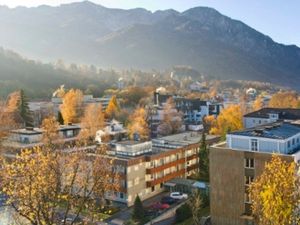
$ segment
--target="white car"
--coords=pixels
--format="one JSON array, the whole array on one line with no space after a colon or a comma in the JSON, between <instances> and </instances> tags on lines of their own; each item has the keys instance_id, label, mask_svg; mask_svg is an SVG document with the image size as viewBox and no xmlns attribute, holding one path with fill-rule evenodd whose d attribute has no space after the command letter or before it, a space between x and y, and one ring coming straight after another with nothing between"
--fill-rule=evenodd
<instances>
[{"instance_id":1,"label":"white car","mask_svg":"<svg viewBox=\"0 0 300 225\"><path fill-rule=\"evenodd\" d=\"M188 197L188 195L184 193L180 192L172 192L171 194L170 192L170 197L172 197L172 198L181 200L182 199L187 199Z\"/></svg>"}]
</instances>

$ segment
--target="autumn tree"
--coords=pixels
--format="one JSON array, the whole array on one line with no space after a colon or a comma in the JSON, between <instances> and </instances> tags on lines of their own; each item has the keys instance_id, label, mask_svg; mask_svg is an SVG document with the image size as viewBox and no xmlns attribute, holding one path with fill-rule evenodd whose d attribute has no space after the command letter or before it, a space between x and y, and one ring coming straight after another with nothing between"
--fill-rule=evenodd
<instances>
[{"instance_id":1,"label":"autumn tree","mask_svg":"<svg viewBox=\"0 0 300 225\"><path fill-rule=\"evenodd\" d=\"M10 130L14 129L18 127L22 126L22 120L20 116L19 109L20 100L20 96L19 92L14 92L9 95L5 101L0 101L0 144L2 139L7 137Z\"/></svg>"},{"instance_id":2,"label":"autumn tree","mask_svg":"<svg viewBox=\"0 0 300 225\"><path fill-rule=\"evenodd\" d=\"M132 139L134 138L134 134L139 134L140 139L143 140L148 140L150 131L149 128L147 121L147 114L145 109L141 107L138 107L130 117L129 122L128 129L130 138Z\"/></svg>"},{"instance_id":3,"label":"autumn tree","mask_svg":"<svg viewBox=\"0 0 300 225\"><path fill-rule=\"evenodd\" d=\"M298 108L299 106L299 101L297 93L288 91L280 91L273 95L269 103L269 107L280 108Z\"/></svg>"},{"instance_id":4,"label":"autumn tree","mask_svg":"<svg viewBox=\"0 0 300 225\"><path fill-rule=\"evenodd\" d=\"M81 120L81 130L79 136L79 138L86 142L87 141L95 137L97 131L103 128L105 124L104 115L102 111L102 107L101 105L93 104L89 104L85 109L84 114Z\"/></svg>"},{"instance_id":5,"label":"autumn tree","mask_svg":"<svg viewBox=\"0 0 300 225\"><path fill-rule=\"evenodd\" d=\"M263 108L264 104L262 96L258 96L255 100L252 105L252 110L254 111L261 110L259 109Z\"/></svg>"},{"instance_id":6,"label":"autumn tree","mask_svg":"<svg viewBox=\"0 0 300 225\"><path fill-rule=\"evenodd\" d=\"M35 148L28 150L23 150L13 161L2 159L1 163L2 167L0 174L1 183L0 187L1 192L8 196L6 203L15 210L17 214L25 218L30 224L35 225L42 224L46 225L61 224L66 225L66 218L70 213L75 215L72 224L84 212L93 215L96 211L96 199L104 200L104 195L106 191L118 191L118 175L112 172L113 162L103 157L99 157L95 155L88 155L84 152L78 150L65 152L61 151L56 151L46 148ZM98 205L103 206L103 201L97 201ZM58 212L62 216L58 218ZM64 222L61 223L62 217Z\"/></svg>"},{"instance_id":7,"label":"autumn tree","mask_svg":"<svg viewBox=\"0 0 300 225\"><path fill-rule=\"evenodd\" d=\"M215 123L212 127L210 131L211 134L220 135L222 136L222 139L225 139L227 133L234 131L243 129L242 114L240 106L236 105L231 105L221 111L221 112L217 118Z\"/></svg>"},{"instance_id":8,"label":"autumn tree","mask_svg":"<svg viewBox=\"0 0 300 225\"><path fill-rule=\"evenodd\" d=\"M173 99L173 98L170 97L167 101L163 107L163 118L157 129L159 134L164 135L174 134L178 132L181 128L183 123L182 118L182 113L177 111L175 103Z\"/></svg>"},{"instance_id":9,"label":"autumn tree","mask_svg":"<svg viewBox=\"0 0 300 225\"><path fill-rule=\"evenodd\" d=\"M299 190L299 178L296 174L296 165L294 162L290 163L285 161L275 154L270 162L266 163L264 171L250 186L250 198L252 201L252 212L257 225L291 225L300 223L299 208L300 199Z\"/></svg>"},{"instance_id":10,"label":"autumn tree","mask_svg":"<svg viewBox=\"0 0 300 225\"><path fill-rule=\"evenodd\" d=\"M44 143L51 146L53 143L59 139L59 124L54 116L49 116L51 117L45 118L42 122L42 126L41 126L43 130L43 143Z\"/></svg>"},{"instance_id":11,"label":"autumn tree","mask_svg":"<svg viewBox=\"0 0 300 225\"><path fill-rule=\"evenodd\" d=\"M83 94L80 90L76 89L71 89L65 94L63 98L61 107L60 107L63 118L65 124L72 123L76 123L80 121L80 117L82 113L83 95Z\"/></svg>"},{"instance_id":12,"label":"autumn tree","mask_svg":"<svg viewBox=\"0 0 300 225\"><path fill-rule=\"evenodd\" d=\"M34 126L33 121L32 113L29 108L27 96L25 94L23 90L20 90L19 93L20 97L19 110L20 115L22 118L24 122L26 127L32 127Z\"/></svg>"},{"instance_id":13,"label":"autumn tree","mask_svg":"<svg viewBox=\"0 0 300 225\"><path fill-rule=\"evenodd\" d=\"M116 95L112 96L106 109L105 113L107 118L112 119L115 117L116 117L117 114L120 110L116 96L114 96Z\"/></svg>"}]
</instances>

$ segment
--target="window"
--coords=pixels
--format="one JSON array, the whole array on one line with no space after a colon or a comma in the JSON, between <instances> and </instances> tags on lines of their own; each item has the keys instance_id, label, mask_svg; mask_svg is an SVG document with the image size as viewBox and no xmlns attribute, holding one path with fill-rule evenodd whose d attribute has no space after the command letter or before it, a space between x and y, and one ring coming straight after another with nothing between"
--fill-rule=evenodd
<instances>
[{"instance_id":1,"label":"window","mask_svg":"<svg viewBox=\"0 0 300 225\"><path fill-rule=\"evenodd\" d=\"M295 145L295 139L292 139L292 145Z\"/></svg>"},{"instance_id":2,"label":"window","mask_svg":"<svg viewBox=\"0 0 300 225\"><path fill-rule=\"evenodd\" d=\"M245 158L245 168L252 168L253 170L254 166L254 159L252 158Z\"/></svg>"},{"instance_id":3,"label":"window","mask_svg":"<svg viewBox=\"0 0 300 225\"><path fill-rule=\"evenodd\" d=\"M120 198L123 199L124 198L124 194L122 193L120 193Z\"/></svg>"},{"instance_id":4,"label":"window","mask_svg":"<svg viewBox=\"0 0 300 225\"><path fill-rule=\"evenodd\" d=\"M291 144L290 140L289 142L288 140L288 148L290 148Z\"/></svg>"},{"instance_id":5,"label":"window","mask_svg":"<svg viewBox=\"0 0 300 225\"><path fill-rule=\"evenodd\" d=\"M135 177L134 184L135 185L139 184L139 177L137 177L136 179Z\"/></svg>"},{"instance_id":6,"label":"window","mask_svg":"<svg viewBox=\"0 0 300 225\"><path fill-rule=\"evenodd\" d=\"M251 198L249 194L247 193L244 194L245 198L245 203L251 203Z\"/></svg>"},{"instance_id":7,"label":"window","mask_svg":"<svg viewBox=\"0 0 300 225\"><path fill-rule=\"evenodd\" d=\"M249 176L245 176L245 185L247 185L247 186L251 184L253 182L254 178L255 177Z\"/></svg>"},{"instance_id":8,"label":"window","mask_svg":"<svg viewBox=\"0 0 300 225\"><path fill-rule=\"evenodd\" d=\"M256 139L251 139L251 150L254 151L258 151L258 140Z\"/></svg>"},{"instance_id":9,"label":"window","mask_svg":"<svg viewBox=\"0 0 300 225\"><path fill-rule=\"evenodd\" d=\"M156 191L155 190L155 186L152 186L151 189L152 192Z\"/></svg>"}]
</instances>

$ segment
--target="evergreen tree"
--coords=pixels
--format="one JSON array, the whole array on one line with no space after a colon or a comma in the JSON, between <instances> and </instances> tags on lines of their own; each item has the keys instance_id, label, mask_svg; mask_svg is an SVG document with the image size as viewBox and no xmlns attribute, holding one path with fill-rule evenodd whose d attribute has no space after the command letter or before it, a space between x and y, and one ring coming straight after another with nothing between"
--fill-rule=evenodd
<instances>
[{"instance_id":1,"label":"evergreen tree","mask_svg":"<svg viewBox=\"0 0 300 225\"><path fill-rule=\"evenodd\" d=\"M60 111L58 111L58 119L57 119L60 125L63 125L64 124L64 120L62 115Z\"/></svg>"},{"instance_id":2,"label":"evergreen tree","mask_svg":"<svg viewBox=\"0 0 300 225\"><path fill-rule=\"evenodd\" d=\"M209 150L206 141L206 136L205 132L203 132L200 144L199 157L199 178L204 181L209 181Z\"/></svg>"},{"instance_id":3,"label":"evergreen tree","mask_svg":"<svg viewBox=\"0 0 300 225\"><path fill-rule=\"evenodd\" d=\"M33 120L32 113L29 108L28 101L28 100L23 90L22 89L19 91L20 97L19 110L21 118L22 118L24 122L26 127L33 127Z\"/></svg>"},{"instance_id":4,"label":"evergreen tree","mask_svg":"<svg viewBox=\"0 0 300 225\"><path fill-rule=\"evenodd\" d=\"M134 202L132 218L134 220L140 224L143 224L143 222L145 219L145 210L142 204L140 197L137 195Z\"/></svg>"}]
</instances>

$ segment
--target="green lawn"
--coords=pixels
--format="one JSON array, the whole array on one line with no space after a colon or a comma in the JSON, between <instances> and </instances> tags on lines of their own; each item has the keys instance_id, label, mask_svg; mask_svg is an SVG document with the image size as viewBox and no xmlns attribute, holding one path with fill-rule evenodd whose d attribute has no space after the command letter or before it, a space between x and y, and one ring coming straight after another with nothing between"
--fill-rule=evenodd
<instances>
[{"instance_id":1,"label":"green lawn","mask_svg":"<svg viewBox=\"0 0 300 225\"><path fill-rule=\"evenodd\" d=\"M210 214L210 208L208 207L204 207L206 208L201 209L201 214L202 218L204 216L209 216ZM176 225L193 225L193 218L190 218L180 223L176 223Z\"/></svg>"}]
</instances>

